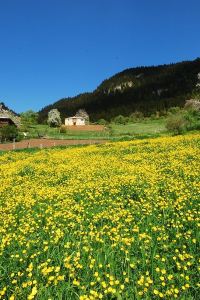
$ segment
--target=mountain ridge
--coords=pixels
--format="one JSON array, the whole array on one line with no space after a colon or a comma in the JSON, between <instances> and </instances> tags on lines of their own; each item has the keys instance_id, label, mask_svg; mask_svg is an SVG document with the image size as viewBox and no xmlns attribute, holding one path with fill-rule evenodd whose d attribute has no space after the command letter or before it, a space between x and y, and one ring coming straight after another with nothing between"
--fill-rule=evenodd
<instances>
[{"instance_id":1,"label":"mountain ridge","mask_svg":"<svg viewBox=\"0 0 200 300\"><path fill-rule=\"evenodd\" d=\"M109 120L120 114L127 116L136 111L141 111L144 115L148 116L157 111L163 112L173 106L184 106L185 100L191 97L197 81L197 75L200 71L200 57L192 61L186 61L175 63L156 66L129 68L115 74L109 78L102 81L94 91L80 94L74 97L63 98L45 107L39 111L39 120L41 123L46 121L49 109L57 108L61 113L61 118L75 114L78 109L84 109L89 113L91 121L96 121L101 118Z\"/></svg>"}]
</instances>

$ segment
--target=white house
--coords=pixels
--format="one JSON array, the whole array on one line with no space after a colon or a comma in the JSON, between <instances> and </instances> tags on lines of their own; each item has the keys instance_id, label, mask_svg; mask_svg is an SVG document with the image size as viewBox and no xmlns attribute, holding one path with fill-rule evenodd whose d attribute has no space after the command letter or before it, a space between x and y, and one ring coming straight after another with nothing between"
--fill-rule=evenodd
<instances>
[{"instance_id":1,"label":"white house","mask_svg":"<svg viewBox=\"0 0 200 300\"><path fill-rule=\"evenodd\" d=\"M75 116L71 117L65 118L65 124L66 126L81 125L86 125L86 119L84 117Z\"/></svg>"}]
</instances>

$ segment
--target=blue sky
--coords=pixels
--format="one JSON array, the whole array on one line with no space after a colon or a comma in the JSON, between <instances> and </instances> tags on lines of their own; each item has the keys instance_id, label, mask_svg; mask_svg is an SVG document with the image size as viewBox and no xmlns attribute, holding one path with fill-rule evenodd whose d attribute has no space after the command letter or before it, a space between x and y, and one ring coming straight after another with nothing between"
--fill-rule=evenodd
<instances>
[{"instance_id":1,"label":"blue sky","mask_svg":"<svg viewBox=\"0 0 200 300\"><path fill-rule=\"evenodd\" d=\"M47 105L52 103L61 98L76 95L80 93L93 90L105 79L127 68L144 65L154 65L194 59L200 56L200 41L199 37L200 27L200 0L194 0L70 0L0 0L0 100L16 111L21 112L29 109L38 110Z\"/></svg>"}]
</instances>

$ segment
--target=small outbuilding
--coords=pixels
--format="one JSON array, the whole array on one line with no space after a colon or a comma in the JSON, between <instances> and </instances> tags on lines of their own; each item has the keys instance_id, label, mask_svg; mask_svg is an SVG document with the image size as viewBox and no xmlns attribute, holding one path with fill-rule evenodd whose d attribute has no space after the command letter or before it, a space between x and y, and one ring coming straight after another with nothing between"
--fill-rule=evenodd
<instances>
[{"instance_id":1,"label":"small outbuilding","mask_svg":"<svg viewBox=\"0 0 200 300\"><path fill-rule=\"evenodd\" d=\"M67 126L86 125L86 119L84 117L74 116L72 117L65 118L65 125Z\"/></svg>"},{"instance_id":2,"label":"small outbuilding","mask_svg":"<svg viewBox=\"0 0 200 300\"><path fill-rule=\"evenodd\" d=\"M71 117L65 118L65 125L68 126L74 126L78 125L76 126L88 125L89 123L89 116L85 110L86 109L80 109L76 112L75 116Z\"/></svg>"},{"instance_id":3,"label":"small outbuilding","mask_svg":"<svg viewBox=\"0 0 200 300\"><path fill-rule=\"evenodd\" d=\"M13 125L17 127L17 125L10 117L5 115L6 116L1 116L0 114L0 127L2 127L8 125Z\"/></svg>"},{"instance_id":4,"label":"small outbuilding","mask_svg":"<svg viewBox=\"0 0 200 300\"><path fill-rule=\"evenodd\" d=\"M20 125L20 118L12 112L6 109L4 109L2 104L0 102L0 128L4 126L11 125L16 126L14 127L19 127Z\"/></svg>"}]
</instances>

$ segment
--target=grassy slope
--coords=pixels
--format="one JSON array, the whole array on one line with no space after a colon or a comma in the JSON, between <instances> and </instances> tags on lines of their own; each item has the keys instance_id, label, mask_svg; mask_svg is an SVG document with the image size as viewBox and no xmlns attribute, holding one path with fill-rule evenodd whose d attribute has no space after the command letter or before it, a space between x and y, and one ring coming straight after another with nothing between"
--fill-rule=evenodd
<instances>
[{"instance_id":1,"label":"grassy slope","mask_svg":"<svg viewBox=\"0 0 200 300\"><path fill-rule=\"evenodd\" d=\"M30 131L30 136L33 137L38 137L38 132L42 135L43 135L49 138L62 139L101 139L108 138L108 133L107 131L103 132L96 131L67 131L67 133L61 133L59 132L59 128L51 128L46 125L38 125L36 126L31 128Z\"/></svg>"},{"instance_id":2,"label":"grassy slope","mask_svg":"<svg viewBox=\"0 0 200 300\"><path fill-rule=\"evenodd\" d=\"M164 119L160 119L156 120L145 120L140 122L134 123L130 123L125 125L121 125L111 124L110 126L110 130L106 130L102 132L96 131L72 131L68 130L67 133L59 133L59 129L55 128L50 128L46 125L38 125L30 129L30 137L38 137L38 131L42 135L46 136L50 138L63 139L110 139L114 139L125 136L134 137L140 135L155 136L159 136L167 133L165 128L165 124L166 120Z\"/></svg>"},{"instance_id":3,"label":"grassy slope","mask_svg":"<svg viewBox=\"0 0 200 300\"><path fill-rule=\"evenodd\" d=\"M125 125L112 125L113 133L113 135L117 135L130 134L132 135L137 134L135 135L142 134L153 134L166 133L165 122L167 121L164 119L159 119L157 120L148 120L140 122L127 124Z\"/></svg>"}]
</instances>

